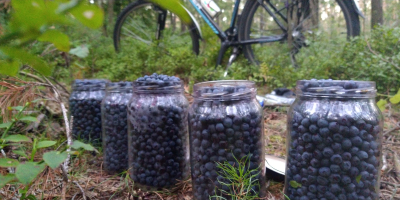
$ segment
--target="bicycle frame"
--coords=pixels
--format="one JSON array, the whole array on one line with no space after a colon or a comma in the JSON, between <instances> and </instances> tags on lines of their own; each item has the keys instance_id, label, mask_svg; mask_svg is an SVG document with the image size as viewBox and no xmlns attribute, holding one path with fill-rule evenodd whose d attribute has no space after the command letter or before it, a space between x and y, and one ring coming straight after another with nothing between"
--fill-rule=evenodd
<instances>
[{"instance_id":1,"label":"bicycle frame","mask_svg":"<svg viewBox=\"0 0 400 200\"><path fill-rule=\"evenodd\" d=\"M230 36L233 36L235 31L238 14L239 7L241 0L237 0L235 3L230 25L230 26L225 33L214 21L211 17L202 7L196 0L189 0L190 2L203 19L213 31L220 39L223 43L225 42L229 42L229 46L237 46L250 44L261 43L275 42L283 40L285 38L284 36L280 37L270 38L271 37L253 39L249 40L243 41L232 40ZM261 2L263 1L258 0ZM270 10L269 7L268 10Z\"/></svg>"},{"instance_id":2,"label":"bicycle frame","mask_svg":"<svg viewBox=\"0 0 400 200\"><path fill-rule=\"evenodd\" d=\"M284 23L288 22L287 18L281 11L289 8L293 5L300 2L309 0L287 0L284 7L280 9L276 8L269 0L256 0L268 13L273 19L273 20L279 27L282 30L283 34L279 35L263 37L253 39L243 40L239 41L237 34L236 26L238 18L238 13L239 7L241 0L236 0L235 2L230 25L228 29L224 31L219 27L208 13L204 9L197 0L188 0L191 4L196 10L207 24L220 39L221 41L221 49L220 49L217 61L217 66L221 64L223 56L229 47L234 47L232 55L229 62L231 63L236 57L239 53L238 47L245 45L254 44L277 42L283 41L287 39L289 30L285 27ZM362 13L359 11L358 6L356 2L352 1L353 5L356 9L358 14L363 17ZM192 14L185 8L188 13L194 20L197 26L200 28L197 23ZM282 19L284 22L283 24Z\"/></svg>"},{"instance_id":3,"label":"bicycle frame","mask_svg":"<svg viewBox=\"0 0 400 200\"><path fill-rule=\"evenodd\" d=\"M216 66L220 65L222 62L223 56L229 47L234 46L233 54L235 57L230 59L234 60L239 53L238 47L244 45L260 43L268 43L273 42L282 41L286 39L286 33L279 36L273 37L262 37L260 38L241 41L238 40L237 36L236 23L238 19L238 13L239 7L241 0L236 0L235 3L232 15L230 26L226 31L223 31L215 22L212 18L203 8L197 0L189 0L192 5L200 15L207 24L220 39L221 41L221 47L218 56ZM272 11L268 7L267 9L271 12L270 14L274 15ZM258 0L262 5L264 0ZM189 11L188 13L193 16Z\"/></svg>"}]
</instances>

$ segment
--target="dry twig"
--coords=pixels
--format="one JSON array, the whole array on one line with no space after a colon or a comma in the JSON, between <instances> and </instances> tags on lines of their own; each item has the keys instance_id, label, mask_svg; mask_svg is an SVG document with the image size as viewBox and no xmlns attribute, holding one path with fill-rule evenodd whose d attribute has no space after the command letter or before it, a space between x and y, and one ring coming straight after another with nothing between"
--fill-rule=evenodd
<instances>
[{"instance_id":1,"label":"dry twig","mask_svg":"<svg viewBox=\"0 0 400 200\"><path fill-rule=\"evenodd\" d=\"M400 162L399 157L397 153L398 152L394 152L393 156L394 164L395 169L397 177L400 178Z\"/></svg>"},{"instance_id":2,"label":"dry twig","mask_svg":"<svg viewBox=\"0 0 400 200\"><path fill-rule=\"evenodd\" d=\"M73 181L73 183L75 183L77 185L81 192L84 200L88 200L86 199L86 195L83 189L77 181Z\"/></svg>"},{"instance_id":3,"label":"dry twig","mask_svg":"<svg viewBox=\"0 0 400 200\"><path fill-rule=\"evenodd\" d=\"M395 127L392 128L383 133L383 137L384 136L396 130L400 130L400 122L398 122Z\"/></svg>"}]
</instances>

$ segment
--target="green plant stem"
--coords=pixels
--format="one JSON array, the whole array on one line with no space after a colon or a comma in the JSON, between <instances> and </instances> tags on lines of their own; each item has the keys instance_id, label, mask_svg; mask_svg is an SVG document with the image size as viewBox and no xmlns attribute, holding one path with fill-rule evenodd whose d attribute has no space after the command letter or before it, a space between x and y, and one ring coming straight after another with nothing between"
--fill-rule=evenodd
<instances>
[{"instance_id":1,"label":"green plant stem","mask_svg":"<svg viewBox=\"0 0 400 200\"><path fill-rule=\"evenodd\" d=\"M377 96L382 96L391 98L393 96L384 94L378 93L377 93Z\"/></svg>"},{"instance_id":2,"label":"green plant stem","mask_svg":"<svg viewBox=\"0 0 400 200\"><path fill-rule=\"evenodd\" d=\"M35 155L37 150L36 146L37 142L37 140L35 137L34 141L31 154L31 160L29 161L33 162L34 158Z\"/></svg>"}]
</instances>

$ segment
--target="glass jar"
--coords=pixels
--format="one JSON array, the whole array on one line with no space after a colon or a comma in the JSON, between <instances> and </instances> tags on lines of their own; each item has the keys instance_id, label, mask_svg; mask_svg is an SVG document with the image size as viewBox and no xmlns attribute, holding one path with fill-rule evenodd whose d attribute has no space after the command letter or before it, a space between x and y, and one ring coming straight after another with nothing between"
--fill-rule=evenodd
<instances>
[{"instance_id":1,"label":"glass jar","mask_svg":"<svg viewBox=\"0 0 400 200\"><path fill-rule=\"evenodd\" d=\"M190 146L191 170L193 189L193 198L197 200L212 199L219 197L230 199L227 193L235 193L232 188L225 185L232 183L219 167L217 163L233 166L238 170L242 166L244 171L251 172L253 184L250 190L244 191L249 195L257 195L264 198L265 182L265 146L263 124L263 111L256 98L256 90L255 83L250 81L212 81L195 84L193 93L194 101L189 111L189 124ZM242 178L249 179L249 176L242 175Z\"/></svg>"},{"instance_id":2,"label":"glass jar","mask_svg":"<svg viewBox=\"0 0 400 200\"><path fill-rule=\"evenodd\" d=\"M134 181L137 188L147 191L157 190L174 187L178 180L187 179L189 167L188 138L187 112L189 104L184 95L183 83L181 81L169 82L160 81L151 83L144 81L135 81L133 84L133 94L131 99L128 104L128 122L129 160L130 176Z\"/></svg>"},{"instance_id":3,"label":"glass jar","mask_svg":"<svg viewBox=\"0 0 400 200\"><path fill-rule=\"evenodd\" d=\"M103 150L104 154L103 158L104 162L103 166L108 173L119 173L128 169L128 146L127 115L127 105L132 95L132 82L119 82L117 83L108 83L106 87L106 94L102 102L102 106L101 111L102 111L103 137L102 136L103 144Z\"/></svg>"},{"instance_id":4,"label":"glass jar","mask_svg":"<svg viewBox=\"0 0 400 200\"><path fill-rule=\"evenodd\" d=\"M287 158L285 193L290 199L368 199L378 200L379 196L379 187L381 163L383 117L375 102L376 91L374 82L353 81L311 80L297 81L296 93L297 97L288 113Z\"/></svg>"},{"instance_id":5,"label":"glass jar","mask_svg":"<svg viewBox=\"0 0 400 200\"><path fill-rule=\"evenodd\" d=\"M70 112L72 123L72 134L75 139L80 139L86 142L89 142L97 146L102 144L101 143L102 128L101 121L101 103L105 94L105 86L108 81L106 80L75 80L72 87L72 92L69 99L69 104Z\"/></svg>"}]
</instances>

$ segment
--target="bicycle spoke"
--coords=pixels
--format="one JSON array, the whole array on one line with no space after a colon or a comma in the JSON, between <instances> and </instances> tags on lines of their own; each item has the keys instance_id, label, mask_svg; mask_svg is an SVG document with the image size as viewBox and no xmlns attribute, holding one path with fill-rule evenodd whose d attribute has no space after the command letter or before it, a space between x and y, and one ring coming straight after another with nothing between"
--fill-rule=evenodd
<instances>
[{"instance_id":1,"label":"bicycle spoke","mask_svg":"<svg viewBox=\"0 0 400 200\"><path fill-rule=\"evenodd\" d=\"M290 0L286 1L274 0L265 0L261 1L257 0L252 3L246 4L250 6L245 7L242 20L246 23L244 31L241 31L241 41L251 40L262 41L261 38L265 39L263 44L254 44L246 45L244 49L247 58L253 62L261 61L267 57L270 53L282 52L282 50L274 52L269 49L274 48L280 48L285 47L292 55L290 60L296 62L297 53L303 48L317 43L313 41L323 40L332 41L330 48L337 48L343 45L349 34L345 15L350 16L341 10L342 8L353 9L348 1L338 4L333 4L326 1L318 1L318 5L311 0ZM274 43L268 43L274 38L280 37L281 39ZM318 13L311 9L318 8ZM287 40L286 47L282 40ZM281 28L285 25L285 29ZM247 11L251 14L246 14ZM296 65L296 63L291 64Z\"/></svg>"},{"instance_id":2,"label":"bicycle spoke","mask_svg":"<svg viewBox=\"0 0 400 200\"><path fill-rule=\"evenodd\" d=\"M130 33L130 35L123 33L124 35L129 36L136 39L141 41L147 44L151 44L152 42L153 41L148 41L144 39L142 39L142 38L138 36L134 33L128 29L124 28L125 31L129 33Z\"/></svg>"}]
</instances>

